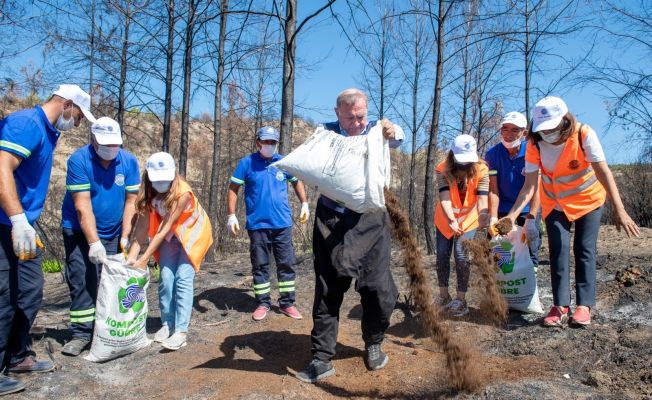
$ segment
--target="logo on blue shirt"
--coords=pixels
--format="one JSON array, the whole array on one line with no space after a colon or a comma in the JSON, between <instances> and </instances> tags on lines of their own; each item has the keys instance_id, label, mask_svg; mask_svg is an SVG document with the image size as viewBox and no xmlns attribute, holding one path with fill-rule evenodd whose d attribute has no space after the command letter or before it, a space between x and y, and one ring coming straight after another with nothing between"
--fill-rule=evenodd
<instances>
[{"instance_id":1,"label":"logo on blue shirt","mask_svg":"<svg viewBox=\"0 0 652 400\"><path fill-rule=\"evenodd\" d=\"M117 174L114 181L116 185L120 186L124 186L125 180L125 176L122 174Z\"/></svg>"}]
</instances>

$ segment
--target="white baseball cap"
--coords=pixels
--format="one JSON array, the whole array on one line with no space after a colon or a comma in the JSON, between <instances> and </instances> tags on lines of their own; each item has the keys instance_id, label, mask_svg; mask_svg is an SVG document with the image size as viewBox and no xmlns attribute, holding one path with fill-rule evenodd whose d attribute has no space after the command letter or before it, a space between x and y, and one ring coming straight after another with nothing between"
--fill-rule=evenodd
<instances>
[{"instance_id":1,"label":"white baseball cap","mask_svg":"<svg viewBox=\"0 0 652 400\"><path fill-rule=\"evenodd\" d=\"M537 102L533 110L532 127L532 131L535 132L552 129L558 126L564 117L568 112L568 107L562 99L558 97L549 96L544 98Z\"/></svg>"},{"instance_id":2,"label":"white baseball cap","mask_svg":"<svg viewBox=\"0 0 652 400\"><path fill-rule=\"evenodd\" d=\"M62 84L52 93L67 100L71 100L73 103L79 107L86 118L92 123L96 121L96 118L91 114L90 109L91 99L89 94L83 90L78 86L78 85L70 84Z\"/></svg>"},{"instance_id":3,"label":"white baseball cap","mask_svg":"<svg viewBox=\"0 0 652 400\"><path fill-rule=\"evenodd\" d=\"M477 162L479 158L477 154L477 144L475 139L470 135L466 134L462 134L455 138L451 147L451 151L453 152L455 161L459 163L468 163Z\"/></svg>"},{"instance_id":4,"label":"white baseball cap","mask_svg":"<svg viewBox=\"0 0 652 400\"><path fill-rule=\"evenodd\" d=\"M516 126L522 129L526 128L527 124L527 119L522 113L513 111L514 112L509 112L505 114L501 122L501 126L507 124L511 124Z\"/></svg>"},{"instance_id":5,"label":"white baseball cap","mask_svg":"<svg viewBox=\"0 0 652 400\"><path fill-rule=\"evenodd\" d=\"M97 143L101 145L120 145L123 143L120 126L116 121L108 117L99 117L91 126L91 131L94 136Z\"/></svg>"},{"instance_id":6,"label":"white baseball cap","mask_svg":"<svg viewBox=\"0 0 652 400\"><path fill-rule=\"evenodd\" d=\"M175 163L173 158L169 153L163 152L158 152L149 157L146 163L146 168L149 180L153 182L162 181L170 181L174 180L176 173Z\"/></svg>"}]
</instances>

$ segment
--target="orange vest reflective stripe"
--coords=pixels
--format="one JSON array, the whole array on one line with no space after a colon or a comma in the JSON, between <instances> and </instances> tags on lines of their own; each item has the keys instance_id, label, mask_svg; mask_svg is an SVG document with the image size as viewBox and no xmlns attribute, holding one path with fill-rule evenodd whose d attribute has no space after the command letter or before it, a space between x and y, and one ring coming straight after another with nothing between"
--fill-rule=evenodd
<instances>
[{"instance_id":1,"label":"orange vest reflective stripe","mask_svg":"<svg viewBox=\"0 0 652 400\"><path fill-rule=\"evenodd\" d=\"M174 233L184 249L195 270L199 271L201 263L209 247L213 244L212 228L207 214L197 200L189 185L185 181L180 182L181 188L179 198L186 193L190 193L191 199L189 205L182 213L172 228ZM161 219L157 212L152 210L149 214L149 237L150 241L158 231ZM159 261L159 253L157 250L154 255L158 263Z\"/></svg>"},{"instance_id":2,"label":"orange vest reflective stripe","mask_svg":"<svg viewBox=\"0 0 652 400\"><path fill-rule=\"evenodd\" d=\"M467 183L467 188L464 202L461 201L457 183L449 181L449 192L454 214L461 228L465 232L478 228L477 197L477 187L481 178L488 174L488 166L481 164L479 173L476 177ZM435 212L435 224L437 228L446 238L450 239L454 233L449 226L448 220L441 206L441 202L438 201ZM435 168L439 173L443 173L446 163L445 159Z\"/></svg>"},{"instance_id":3,"label":"orange vest reflective stripe","mask_svg":"<svg viewBox=\"0 0 652 400\"><path fill-rule=\"evenodd\" d=\"M583 143L589 130L589 126L577 124L573 133L569 137L553 171L546 170L542 165L539 150L536 146L528 142L526 157L530 160L535 160L541 168L540 194L543 218L547 217L556 205L560 206L569 221L574 221L603 205L606 199L606 192L602 184L598 181L590 162L587 161L583 150L580 144L580 139Z\"/></svg>"}]
</instances>

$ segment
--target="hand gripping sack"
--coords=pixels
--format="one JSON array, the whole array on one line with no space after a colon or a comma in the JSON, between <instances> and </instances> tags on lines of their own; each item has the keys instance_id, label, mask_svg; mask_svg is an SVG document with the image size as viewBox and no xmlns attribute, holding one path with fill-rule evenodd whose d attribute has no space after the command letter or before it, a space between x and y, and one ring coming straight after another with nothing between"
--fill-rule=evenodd
<instances>
[{"instance_id":1,"label":"hand gripping sack","mask_svg":"<svg viewBox=\"0 0 652 400\"><path fill-rule=\"evenodd\" d=\"M127 266L123 254L109 256L103 265L97 297L94 331L91 349L86 359L90 361L99 362L105 361L131 353L148 346L151 342L146 335L146 321L148 312L147 293L150 278L148 270L135 269Z\"/></svg>"},{"instance_id":2,"label":"hand gripping sack","mask_svg":"<svg viewBox=\"0 0 652 400\"><path fill-rule=\"evenodd\" d=\"M497 284L510 309L531 313L542 313L543 311L539 298L534 266L531 260L528 245L521 227L517 226L511 232L503 236L496 236L492 241L492 252L498 264L500 270L496 275Z\"/></svg>"},{"instance_id":3,"label":"hand gripping sack","mask_svg":"<svg viewBox=\"0 0 652 400\"><path fill-rule=\"evenodd\" d=\"M314 187L323 195L356 212L362 213L385 207L383 187L388 185L391 171L389 146L382 133L382 128L379 123L365 135L346 137L319 126L310 138L296 149L282 159L272 164L298 178L306 184Z\"/></svg>"}]
</instances>

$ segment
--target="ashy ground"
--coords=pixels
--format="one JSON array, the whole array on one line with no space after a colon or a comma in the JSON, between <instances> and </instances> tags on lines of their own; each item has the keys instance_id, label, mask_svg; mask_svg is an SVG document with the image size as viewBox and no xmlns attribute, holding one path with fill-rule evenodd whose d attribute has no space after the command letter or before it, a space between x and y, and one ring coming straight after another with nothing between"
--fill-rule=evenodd
<instances>
[{"instance_id":1,"label":"ashy ground","mask_svg":"<svg viewBox=\"0 0 652 400\"><path fill-rule=\"evenodd\" d=\"M641 238L629 239L607 226L602 229L599 241L598 276L598 300L593 323L588 329L547 329L540 326L542 316L511 313L507 328L495 328L483 319L477 307L483 292L477 281L469 291L470 316L446 321L458 339L479 351L478 365L488 379L485 386L475 393L456 392L450 388L444 354L421 330L417 313L406 304L408 284L398 251L393 253L392 270L402 292L384 346L391 362L382 370L369 373L364 366L360 322L359 296L351 289L342 308L335 375L315 385L302 383L294 377L294 372L303 368L310 360L310 314L314 287L311 257L305 257L297 269L298 306L306 318L295 322L274 309L263 322L253 322L250 316L253 306L248 254L232 255L216 264L206 265L196 278L194 311L187 346L176 352L166 351L156 344L133 354L101 364L61 355L60 348L70 338L67 329L68 291L59 274L48 275L43 307L33 329L35 348L42 358L50 350L57 365L55 373L19 377L29 385L26 391L8 397L19 399L105 399L128 398L164 399L326 399L342 397L361 398L558 399L633 399L652 398L652 230L644 229ZM538 277L541 299L546 310L551 304L550 277L547 253L544 246ZM156 285L152 283L148 295L151 310L146 329L152 334L160 327ZM434 287L434 259L430 256L424 261L431 273Z\"/></svg>"}]
</instances>

